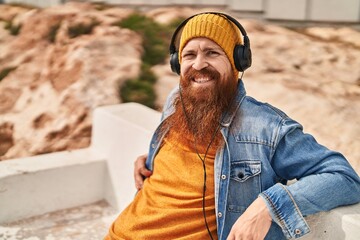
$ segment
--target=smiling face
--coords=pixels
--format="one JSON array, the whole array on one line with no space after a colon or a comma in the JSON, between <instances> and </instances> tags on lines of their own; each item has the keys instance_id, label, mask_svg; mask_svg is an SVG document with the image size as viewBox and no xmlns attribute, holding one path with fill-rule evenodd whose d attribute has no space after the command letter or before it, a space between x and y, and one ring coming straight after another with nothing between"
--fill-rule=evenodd
<instances>
[{"instance_id":1,"label":"smiling face","mask_svg":"<svg viewBox=\"0 0 360 240\"><path fill-rule=\"evenodd\" d=\"M230 62L222 48L219 45L207 38L199 37L200 38L195 38L189 41L183 49L181 53L181 78L187 82L191 87L195 89L213 88L217 85L226 84L227 80L232 78L233 71Z\"/></svg>"},{"instance_id":2,"label":"smiling face","mask_svg":"<svg viewBox=\"0 0 360 240\"><path fill-rule=\"evenodd\" d=\"M211 40L204 38L192 38L186 45L181 53L181 71L180 80L181 90L180 88L181 98L179 94L174 102L176 110L174 114L169 117L163 125L164 130L169 126L181 133L176 141L186 143L189 138L181 139L185 136L194 136L197 140L197 144L209 144L215 131L218 127L223 113L232 110L231 105L236 94L237 84L237 78L232 74L234 73L229 60L220 46ZM222 142L221 134L218 132L213 144L219 146Z\"/></svg>"},{"instance_id":3,"label":"smiling face","mask_svg":"<svg viewBox=\"0 0 360 240\"><path fill-rule=\"evenodd\" d=\"M180 133L174 141L189 144L189 138L193 137L200 146L207 146L212 142L213 146L219 146L223 143L222 134L218 130L225 112L230 112L235 111L235 104L233 104L237 91L237 83L238 71L235 67L233 56L234 47L239 44L243 44L239 29L234 24L221 14L204 13L194 16L188 20L182 30L178 48L178 57L180 65L180 89L174 100L175 112L166 119L162 125L162 131L166 132L169 128Z\"/></svg>"}]
</instances>

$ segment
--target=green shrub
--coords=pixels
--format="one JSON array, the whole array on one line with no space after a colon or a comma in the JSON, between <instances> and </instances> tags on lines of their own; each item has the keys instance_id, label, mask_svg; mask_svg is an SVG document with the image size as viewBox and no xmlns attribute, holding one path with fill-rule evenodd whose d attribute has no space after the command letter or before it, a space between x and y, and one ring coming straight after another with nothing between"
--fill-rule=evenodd
<instances>
[{"instance_id":1,"label":"green shrub","mask_svg":"<svg viewBox=\"0 0 360 240\"><path fill-rule=\"evenodd\" d=\"M13 21L6 21L4 28L10 32L10 34L15 36L18 35L21 29L21 24L17 25L13 25Z\"/></svg>"},{"instance_id":2,"label":"green shrub","mask_svg":"<svg viewBox=\"0 0 360 240\"><path fill-rule=\"evenodd\" d=\"M151 108L155 108L155 104L154 104L156 97L155 93L154 92L152 84L151 84L147 82L136 79L134 80L130 80L126 81L120 89L120 94L123 101L124 102L136 102L147 106Z\"/></svg>"},{"instance_id":3,"label":"green shrub","mask_svg":"<svg viewBox=\"0 0 360 240\"><path fill-rule=\"evenodd\" d=\"M91 34L94 27L100 24L96 19L92 19L90 23L88 24L86 24L80 23L73 26L70 26L68 29L68 35L70 38L74 38L80 36L80 35Z\"/></svg>"},{"instance_id":4,"label":"green shrub","mask_svg":"<svg viewBox=\"0 0 360 240\"><path fill-rule=\"evenodd\" d=\"M2 69L0 72L0 81L4 79L9 73L16 69L16 67L9 67Z\"/></svg>"},{"instance_id":5,"label":"green shrub","mask_svg":"<svg viewBox=\"0 0 360 240\"><path fill-rule=\"evenodd\" d=\"M139 77L140 82L141 81L144 81L153 84L155 84L157 79L155 75L151 69L151 66L145 63L144 62L141 66L141 73Z\"/></svg>"},{"instance_id":6,"label":"green shrub","mask_svg":"<svg viewBox=\"0 0 360 240\"><path fill-rule=\"evenodd\" d=\"M54 43L55 42L57 33L61 25L62 24L58 23L50 27L50 29L48 35L48 41L52 43Z\"/></svg>"},{"instance_id":7,"label":"green shrub","mask_svg":"<svg viewBox=\"0 0 360 240\"><path fill-rule=\"evenodd\" d=\"M163 62L167 55L167 45L168 34L165 26L159 24L150 18L146 17L146 16L136 13L131 15L127 18L115 24L120 27L130 29L142 35L144 51L144 53L142 57L144 62L148 64L153 65L159 64Z\"/></svg>"},{"instance_id":8,"label":"green shrub","mask_svg":"<svg viewBox=\"0 0 360 240\"><path fill-rule=\"evenodd\" d=\"M96 2L98 3L94 3L94 6L97 11L101 11L106 10L110 8L112 8L112 7L111 5L104 2Z\"/></svg>"},{"instance_id":9,"label":"green shrub","mask_svg":"<svg viewBox=\"0 0 360 240\"><path fill-rule=\"evenodd\" d=\"M186 18L182 18L181 17L177 18L173 20L167 25L167 29L168 29L170 34L172 35L175 30L185 19Z\"/></svg>"},{"instance_id":10,"label":"green shrub","mask_svg":"<svg viewBox=\"0 0 360 240\"><path fill-rule=\"evenodd\" d=\"M177 19L173 21L168 25L162 25L147 17L136 13L117 23L114 25L124 28L128 28L142 35L144 52L142 58L141 72L139 78L129 80L120 87L120 95L124 103L125 102L137 102L152 108L155 108L155 103L156 97L153 86L156 82L156 76L151 70L151 66L162 63L164 62L168 55L168 48L171 38L173 32L183 19Z\"/></svg>"}]
</instances>

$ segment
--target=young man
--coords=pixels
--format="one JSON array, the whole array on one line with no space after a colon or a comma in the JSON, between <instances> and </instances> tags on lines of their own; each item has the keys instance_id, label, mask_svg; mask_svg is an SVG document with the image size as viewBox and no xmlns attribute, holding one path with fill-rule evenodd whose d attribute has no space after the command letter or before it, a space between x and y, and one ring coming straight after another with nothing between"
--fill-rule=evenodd
<instances>
[{"instance_id":1,"label":"young man","mask_svg":"<svg viewBox=\"0 0 360 240\"><path fill-rule=\"evenodd\" d=\"M360 179L343 156L318 144L312 136L302 132L302 126L279 110L267 104L261 103L246 95L242 79L238 80L239 71L243 71L251 65L251 54L246 32L238 22L229 16L218 13L203 13L187 19L175 32L172 44L175 44L176 35L181 31L181 37L176 51L172 52L171 66L174 71L180 74L180 85L170 95L165 105L161 123L152 138L149 154L138 158L135 165L135 174L136 184L139 191L134 200L119 216L112 226L106 239L275 239L298 238L310 232L310 230L303 216L329 210L338 206L360 202ZM287 181L294 179L299 180L290 185L286 185Z\"/></svg>"}]
</instances>

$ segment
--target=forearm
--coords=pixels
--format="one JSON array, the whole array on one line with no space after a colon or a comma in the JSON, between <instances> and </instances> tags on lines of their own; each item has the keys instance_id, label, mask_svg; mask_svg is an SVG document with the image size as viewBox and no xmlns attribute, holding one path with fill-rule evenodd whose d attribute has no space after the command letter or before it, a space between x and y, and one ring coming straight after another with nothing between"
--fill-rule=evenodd
<instances>
[{"instance_id":1,"label":"forearm","mask_svg":"<svg viewBox=\"0 0 360 240\"><path fill-rule=\"evenodd\" d=\"M303 134L301 125L289 119L282 121L278 137L279 141L274 149L274 154L269 158L273 169L281 179L287 180L298 179L295 183L288 185L277 184L263 191L260 195L265 200L270 211L272 218L283 230L286 237L291 238L297 238L309 232L309 228L306 223L303 217L321 211L327 211L338 206L352 204L356 203L360 201L360 178L342 154L332 151L317 143L315 139L309 134Z\"/></svg>"},{"instance_id":2,"label":"forearm","mask_svg":"<svg viewBox=\"0 0 360 240\"><path fill-rule=\"evenodd\" d=\"M284 235L288 238L298 238L311 231L304 218L304 216L316 213L322 211L326 211L342 205L354 204L360 201L360 195L358 178L352 178L348 176L337 173L323 173L307 176L292 184L287 186L280 184L276 184L259 195L265 200L270 211L272 219L282 228Z\"/></svg>"},{"instance_id":3,"label":"forearm","mask_svg":"<svg viewBox=\"0 0 360 240\"><path fill-rule=\"evenodd\" d=\"M262 197L266 204L269 210L272 220L278 224L281 228L283 232L287 239L296 238L300 237L310 232L310 228L307 224L294 199L285 186L279 183L268 189L260 194L260 197Z\"/></svg>"}]
</instances>

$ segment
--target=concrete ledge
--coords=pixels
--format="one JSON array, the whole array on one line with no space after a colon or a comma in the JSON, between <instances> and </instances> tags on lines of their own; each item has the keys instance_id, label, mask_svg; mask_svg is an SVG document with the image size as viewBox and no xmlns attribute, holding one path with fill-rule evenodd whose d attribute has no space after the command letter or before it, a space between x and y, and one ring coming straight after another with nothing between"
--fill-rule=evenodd
<instances>
[{"instance_id":1,"label":"concrete ledge","mask_svg":"<svg viewBox=\"0 0 360 240\"><path fill-rule=\"evenodd\" d=\"M144 154L148 151L148 146L153 132L160 121L161 114L156 111L139 104L133 103L120 104L122 105L107 106L96 109L94 113L92 143L92 147L106 156L109 176L107 176L104 197L112 206L120 210L127 206L132 200L136 193L136 189L134 185L133 172L133 165L135 160L139 155Z\"/></svg>"},{"instance_id":2,"label":"concrete ledge","mask_svg":"<svg viewBox=\"0 0 360 240\"><path fill-rule=\"evenodd\" d=\"M313 215L305 218L311 229L311 233L300 239L307 240L319 240L317 239L326 240L330 239L343 240L358 240L360 236L360 204L358 204L349 206L339 207L328 212L324 212Z\"/></svg>"},{"instance_id":3,"label":"concrete ledge","mask_svg":"<svg viewBox=\"0 0 360 240\"><path fill-rule=\"evenodd\" d=\"M106 160L89 149L84 149L71 152L64 152L40 155L35 157L16 159L0 162L0 223L9 222L49 212L81 205L94 202L103 199L103 193L104 177L106 173Z\"/></svg>"},{"instance_id":4,"label":"concrete ledge","mask_svg":"<svg viewBox=\"0 0 360 240\"><path fill-rule=\"evenodd\" d=\"M160 120L160 113L139 104L129 103L128 104L100 107L94 111L92 143L90 148L73 151L68 151L10 160L0 162L0 223L10 222L46 213L91 203L104 199L108 201L112 206L120 211L132 200L136 192L133 179L133 163L136 157L147 152L151 135Z\"/></svg>"}]
</instances>

